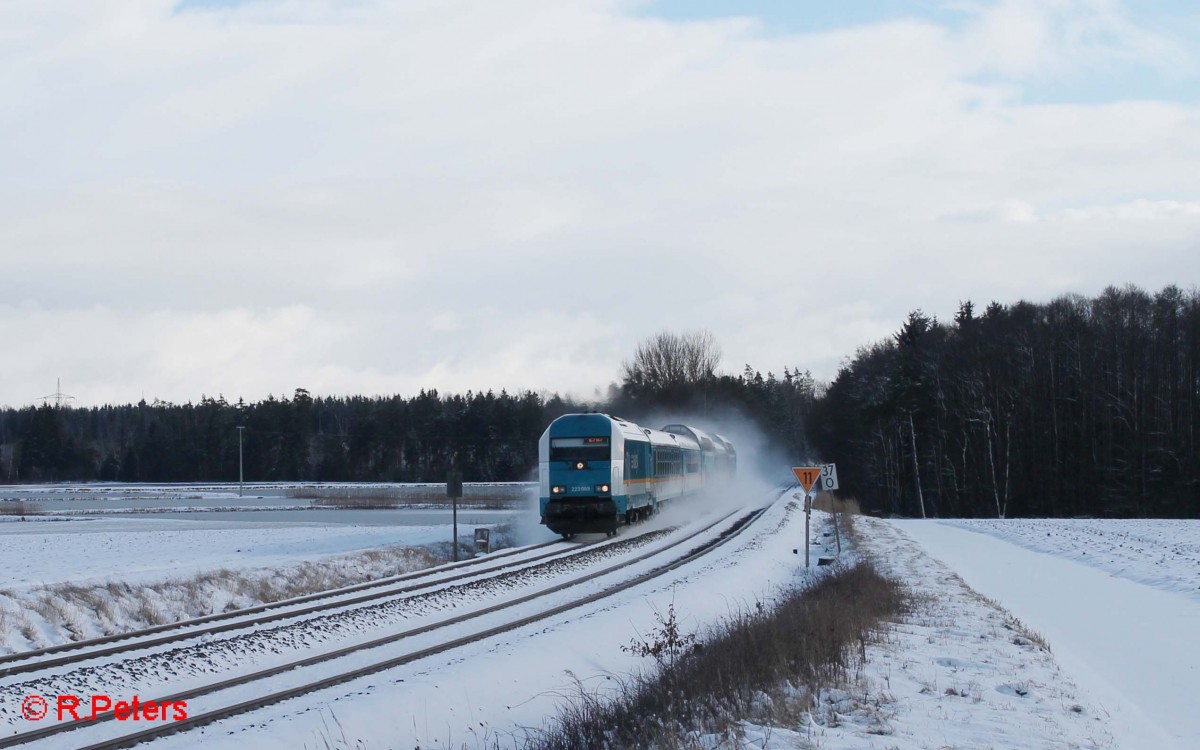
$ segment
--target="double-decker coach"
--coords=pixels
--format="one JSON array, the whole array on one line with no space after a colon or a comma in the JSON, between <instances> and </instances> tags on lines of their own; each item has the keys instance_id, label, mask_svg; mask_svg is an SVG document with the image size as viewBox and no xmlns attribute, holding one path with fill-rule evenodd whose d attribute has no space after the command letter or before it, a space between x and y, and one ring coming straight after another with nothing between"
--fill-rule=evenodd
<instances>
[{"instance_id":1,"label":"double-decker coach","mask_svg":"<svg viewBox=\"0 0 1200 750\"><path fill-rule=\"evenodd\" d=\"M701 453L701 481L703 485L716 479L732 477L736 470L736 453L732 444L724 438L714 433L710 434L698 428L682 424L668 424L661 429L666 432L687 436L699 445Z\"/></svg>"},{"instance_id":2,"label":"double-decker coach","mask_svg":"<svg viewBox=\"0 0 1200 750\"><path fill-rule=\"evenodd\" d=\"M665 502L697 492L704 486L701 472L702 456L699 444L689 436L660 430L643 429L650 441L653 466L653 475L651 481L655 502Z\"/></svg>"}]
</instances>

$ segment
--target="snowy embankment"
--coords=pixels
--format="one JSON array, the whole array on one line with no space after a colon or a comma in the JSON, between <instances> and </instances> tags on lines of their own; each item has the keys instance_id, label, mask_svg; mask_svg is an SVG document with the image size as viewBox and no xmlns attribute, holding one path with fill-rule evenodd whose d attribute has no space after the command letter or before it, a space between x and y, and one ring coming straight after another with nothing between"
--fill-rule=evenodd
<instances>
[{"instance_id":1,"label":"snowy embankment","mask_svg":"<svg viewBox=\"0 0 1200 750\"><path fill-rule=\"evenodd\" d=\"M1199 521L1062 521L1028 520L988 522L893 521L894 525L951 568L977 591L998 601L1047 638L1059 663L1091 697L1104 715L1118 747L1126 749L1191 750L1200 746L1200 714L1194 710L1200 678L1200 650L1195 647L1200 628L1200 605L1193 593L1197 572L1194 554L1200 535ZM1038 553L1018 545L1050 550Z\"/></svg>"},{"instance_id":2,"label":"snowy embankment","mask_svg":"<svg viewBox=\"0 0 1200 750\"><path fill-rule=\"evenodd\" d=\"M0 569L7 574L0 586L0 653L18 651L175 621L425 567L439 561L425 548L448 539L447 526L286 525L123 518L98 520L37 521L0 524Z\"/></svg>"},{"instance_id":3,"label":"snowy embankment","mask_svg":"<svg viewBox=\"0 0 1200 750\"><path fill-rule=\"evenodd\" d=\"M828 691L813 714L814 724L794 730L756 730L761 747L792 750L835 748L850 750L923 750L927 748L1066 748L1117 750L1107 728L1107 716L1056 662L1054 655L1039 643L1039 636L998 605L970 589L951 567L931 558L923 547L901 532L893 523L862 517L856 519L862 551L872 557L880 571L903 581L915 596L915 610L901 621L890 625L878 641L865 645L866 660L858 680L841 691Z\"/></svg>"}]
</instances>

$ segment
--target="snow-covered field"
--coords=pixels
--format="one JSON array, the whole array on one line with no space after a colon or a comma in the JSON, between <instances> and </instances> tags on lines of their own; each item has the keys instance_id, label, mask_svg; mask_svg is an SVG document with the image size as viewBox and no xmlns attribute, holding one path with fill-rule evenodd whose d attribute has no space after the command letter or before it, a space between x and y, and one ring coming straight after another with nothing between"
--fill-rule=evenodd
<instances>
[{"instance_id":1,"label":"snow-covered field","mask_svg":"<svg viewBox=\"0 0 1200 750\"><path fill-rule=\"evenodd\" d=\"M916 611L867 648L868 661L856 683L825 693L806 726L768 729L746 724L746 740L758 748L1063 748L1188 750L1200 747L1200 724L1191 705L1200 693L1200 650L1191 645L1200 629L1199 563L1200 521L889 521L860 519L864 549L921 597ZM629 592L464 648L210 726L201 734L181 734L157 742L162 747L500 747L514 744L583 688L599 691L648 664L620 648L655 628L655 614L672 605L688 630L695 630L803 579L803 516L784 495L748 533L713 554ZM13 576L0 589L73 578L147 578L217 567L274 566L377 546L441 541L445 527L289 526L107 518L49 522L0 523L0 565ZM829 554L832 540L814 529L813 558Z\"/></svg>"},{"instance_id":2,"label":"snow-covered field","mask_svg":"<svg viewBox=\"0 0 1200 750\"><path fill-rule=\"evenodd\" d=\"M85 485L5 488L5 496L56 498L38 503L41 514L24 516L0 514L0 654L142 628L161 621L185 619L232 607L252 606L320 565L320 575L309 578L319 586L345 585L430 564L434 556L423 550L434 545L446 551L452 535L448 510L286 510L281 505L261 507L263 512L218 512L214 508L231 502L237 511L261 506L262 498L231 496L227 489L192 486ZM460 513L459 538L469 543L475 527L513 523L514 512L473 509ZM521 528L534 538L554 538L520 513ZM85 515L85 507L108 504L101 515ZM136 515L116 515L133 504Z\"/></svg>"},{"instance_id":3,"label":"snow-covered field","mask_svg":"<svg viewBox=\"0 0 1200 750\"><path fill-rule=\"evenodd\" d=\"M445 525L397 526L257 523L253 521L217 522L139 518L106 518L0 524L0 565L5 577L0 588L19 592L38 585L67 582L119 581L137 583L191 575L208 570L280 567L330 556L385 546L419 546L449 541L450 533ZM496 513L496 523L506 519L509 514Z\"/></svg>"},{"instance_id":4,"label":"snow-covered field","mask_svg":"<svg viewBox=\"0 0 1200 750\"><path fill-rule=\"evenodd\" d=\"M31 503L42 515L0 515L0 590L18 591L49 584L117 581L135 583L187 576L223 568L234 570L276 568L384 546L422 546L450 540L449 513L393 510L371 511L310 510L285 496L301 484L251 484L245 497L238 498L236 485L136 485L95 483L79 485L20 485L0 487L0 497ZM512 520L514 512L471 509L460 518L460 535L470 536L470 524L492 526ZM380 487L425 487L421 485L376 485ZM344 485L322 484L322 490Z\"/></svg>"},{"instance_id":5,"label":"snow-covered field","mask_svg":"<svg viewBox=\"0 0 1200 750\"><path fill-rule=\"evenodd\" d=\"M944 522L973 531L978 531L1030 549L1088 565L1120 577L1167 591L1185 594L1200 602L1200 523L1192 520L1166 519L1157 520L1035 519L974 519Z\"/></svg>"}]
</instances>

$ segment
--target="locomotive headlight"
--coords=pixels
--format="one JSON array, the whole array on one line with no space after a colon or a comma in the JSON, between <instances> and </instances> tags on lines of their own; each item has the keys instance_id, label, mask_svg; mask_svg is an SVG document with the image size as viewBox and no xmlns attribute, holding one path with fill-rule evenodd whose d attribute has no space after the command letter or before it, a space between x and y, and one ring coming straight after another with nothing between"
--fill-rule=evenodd
<instances>
[{"instance_id":1,"label":"locomotive headlight","mask_svg":"<svg viewBox=\"0 0 1200 750\"><path fill-rule=\"evenodd\" d=\"M585 468L586 464L582 461L579 461L575 463L575 467L577 470L581 470Z\"/></svg>"},{"instance_id":2,"label":"locomotive headlight","mask_svg":"<svg viewBox=\"0 0 1200 750\"><path fill-rule=\"evenodd\" d=\"M609 484L602 484L595 487L597 492L605 493L609 492L610 488Z\"/></svg>"},{"instance_id":3,"label":"locomotive headlight","mask_svg":"<svg viewBox=\"0 0 1200 750\"><path fill-rule=\"evenodd\" d=\"M561 486L553 486L551 489L552 494L561 494L565 491L565 487Z\"/></svg>"}]
</instances>

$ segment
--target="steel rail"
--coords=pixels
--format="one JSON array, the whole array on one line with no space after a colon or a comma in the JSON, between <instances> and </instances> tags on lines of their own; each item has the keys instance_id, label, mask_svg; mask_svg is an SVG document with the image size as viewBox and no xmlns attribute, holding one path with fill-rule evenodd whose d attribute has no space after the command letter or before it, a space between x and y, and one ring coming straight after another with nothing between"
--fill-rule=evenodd
<instances>
[{"instance_id":1,"label":"steel rail","mask_svg":"<svg viewBox=\"0 0 1200 750\"><path fill-rule=\"evenodd\" d=\"M622 583L558 606L513 621L402 656L393 658L177 721L86 746L83 750L95 750L130 747L145 741L206 725L223 719L433 655L529 624L614 594L671 571L721 546L738 535L766 510L761 508L744 515L717 537L694 548L686 555ZM650 551L572 580L520 597L434 623L244 675L220 681L198 688L141 702L170 703L184 701L230 688L248 684L286 672L331 660L467 621L540 598L621 570L629 565L663 553L672 547ZM109 721L115 718L115 711L98 714L94 719L59 723L0 739L0 748L10 747ZM714 528L735 514L730 513L676 541L672 546L678 547Z\"/></svg>"},{"instance_id":2,"label":"steel rail","mask_svg":"<svg viewBox=\"0 0 1200 750\"><path fill-rule=\"evenodd\" d=\"M95 658L189 640L193 638L257 626L304 615L360 604L402 594L411 593L469 578L502 572L517 566L537 562L560 555L566 557L582 553L595 545L614 540L600 540L589 544L576 545L530 557L522 557L504 564L461 572L454 570L422 571L395 577L386 583L366 582L372 585L357 584L354 589L375 588L409 580L419 580L415 584L376 591L369 594L345 599L332 599L347 593L347 589L337 589L288 600L254 607L210 617L214 619L229 619L226 615L246 616L266 610L274 610L304 602L325 599L322 603L300 608L273 611L266 616L176 632L195 625L199 620L212 621L204 618L154 628L91 641L89 645L118 641L117 645L71 653L54 658L32 661L0 669L0 678L82 662ZM136 639L140 633L170 632L164 636ZM554 540L525 550L535 549L562 542ZM442 572L451 572L456 574L437 578L430 578ZM84 642L76 642L75 646L82 647ZM499 559L493 555L487 562Z\"/></svg>"},{"instance_id":3,"label":"steel rail","mask_svg":"<svg viewBox=\"0 0 1200 750\"><path fill-rule=\"evenodd\" d=\"M140 638L162 632L190 627L240 617L326 598L415 579L455 569L477 565L556 544L561 544L563 540L553 540L535 545L501 551L483 558L474 558L466 561L447 563L420 570L286 599L164 624L83 640L76 641L0 656L0 665L52 654L82 649L128 639ZM13 673L0 668L0 677Z\"/></svg>"}]
</instances>

